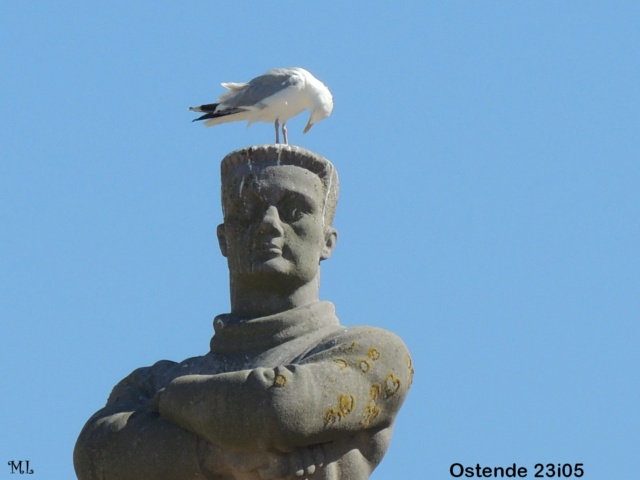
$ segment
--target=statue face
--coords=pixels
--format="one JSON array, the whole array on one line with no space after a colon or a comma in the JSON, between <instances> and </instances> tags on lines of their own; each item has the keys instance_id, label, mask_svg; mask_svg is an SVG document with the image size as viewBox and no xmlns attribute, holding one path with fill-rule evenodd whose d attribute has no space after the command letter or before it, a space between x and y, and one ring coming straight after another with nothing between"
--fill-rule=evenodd
<instances>
[{"instance_id":1,"label":"statue face","mask_svg":"<svg viewBox=\"0 0 640 480\"><path fill-rule=\"evenodd\" d=\"M224 199L225 221L217 230L222 252L227 258L232 278L241 281L251 281L268 282L273 289L294 288L310 282L317 276L320 261L330 256L336 239L335 230L323 226L323 213L324 191L322 182L313 172L297 166L286 165L248 168L242 165L234 175L237 181L226 191Z\"/></svg>"}]
</instances>

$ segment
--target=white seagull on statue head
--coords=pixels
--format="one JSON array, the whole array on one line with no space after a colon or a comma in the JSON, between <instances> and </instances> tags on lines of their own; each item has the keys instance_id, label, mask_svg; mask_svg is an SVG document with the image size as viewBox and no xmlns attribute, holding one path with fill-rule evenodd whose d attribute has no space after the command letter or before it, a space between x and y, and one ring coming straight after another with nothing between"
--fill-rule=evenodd
<instances>
[{"instance_id":1,"label":"white seagull on statue head","mask_svg":"<svg viewBox=\"0 0 640 480\"><path fill-rule=\"evenodd\" d=\"M284 142L288 144L286 122L306 109L310 110L310 118L303 132L306 133L314 124L330 115L333 109L333 96L324 84L302 67L272 69L246 83L222 83L221 85L228 90L214 103L189 108L189 110L206 113L193 121L204 120L205 126L212 126L230 122L247 120L248 125L258 121L274 123L276 134L276 143L279 143L279 128L281 124Z\"/></svg>"}]
</instances>

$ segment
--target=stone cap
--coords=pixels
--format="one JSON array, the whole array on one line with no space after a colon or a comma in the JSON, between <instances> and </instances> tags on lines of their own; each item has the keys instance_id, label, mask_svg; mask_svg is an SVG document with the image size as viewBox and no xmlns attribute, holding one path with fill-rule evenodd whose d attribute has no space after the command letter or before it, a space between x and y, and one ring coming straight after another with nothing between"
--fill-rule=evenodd
<instances>
[{"instance_id":1,"label":"stone cap","mask_svg":"<svg viewBox=\"0 0 640 480\"><path fill-rule=\"evenodd\" d=\"M315 173L325 182L325 178L333 176L337 177L337 173L332 163L324 157L309 150L300 147L283 144L266 144L264 145L255 145L236 150L226 155L221 162L221 175L224 183L224 178L228 175L231 170L243 164L260 166L277 165L290 165L299 166L307 169Z\"/></svg>"},{"instance_id":2,"label":"stone cap","mask_svg":"<svg viewBox=\"0 0 640 480\"><path fill-rule=\"evenodd\" d=\"M270 166L291 165L304 168L316 174L320 179L324 187L325 193L324 209L330 226L333 219L338 198L339 180L337 171L333 164L323 156L301 147L284 144L266 144L246 147L229 153L221 160L221 180L224 190L231 180L232 171L244 166L250 171L254 168L264 168Z\"/></svg>"}]
</instances>

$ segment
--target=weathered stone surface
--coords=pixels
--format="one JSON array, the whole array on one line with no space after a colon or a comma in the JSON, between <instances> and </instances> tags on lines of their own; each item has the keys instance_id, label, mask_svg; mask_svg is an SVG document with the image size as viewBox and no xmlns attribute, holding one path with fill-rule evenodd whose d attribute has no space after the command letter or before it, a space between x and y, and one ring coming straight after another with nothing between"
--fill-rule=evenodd
<instances>
[{"instance_id":1,"label":"weathered stone surface","mask_svg":"<svg viewBox=\"0 0 640 480\"><path fill-rule=\"evenodd\" d=\"M221 252L229 261L231 313L216 316L210 353L178 362L164 361L136 370L114 387L105 407L91 417L80 434L73 457L79 480L190 480L194 479L253 480L299 478L335 480L365 480L380 462L389 444L394 419L408 392L413 373L410 356L403 342L396 335L376 327L341 327L332 303L318 301L319 263L331 256L338 236L331 223L338 195L338 173L329 161L311 152L287 145L265 145L232 152L222 162L222 197L224 221L217 229Z\"/></svg>"}]
</instances>

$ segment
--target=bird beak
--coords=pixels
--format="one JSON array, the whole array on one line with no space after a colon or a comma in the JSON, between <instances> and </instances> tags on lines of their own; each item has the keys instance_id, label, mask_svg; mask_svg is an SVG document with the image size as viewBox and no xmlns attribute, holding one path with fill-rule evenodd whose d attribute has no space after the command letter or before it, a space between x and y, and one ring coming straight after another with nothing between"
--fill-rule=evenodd
<instances>
[{"instance_id":1,"label":"bird beak","mask_svg":"<svg viewBox=\"0 0 640 480\"><path fill-rule=\"evenodd\" d=\"M310 119L303 131L303 134L305 134L310 130L313 125L311 122L311 120Z\"/></svg>"}]
</instances>

